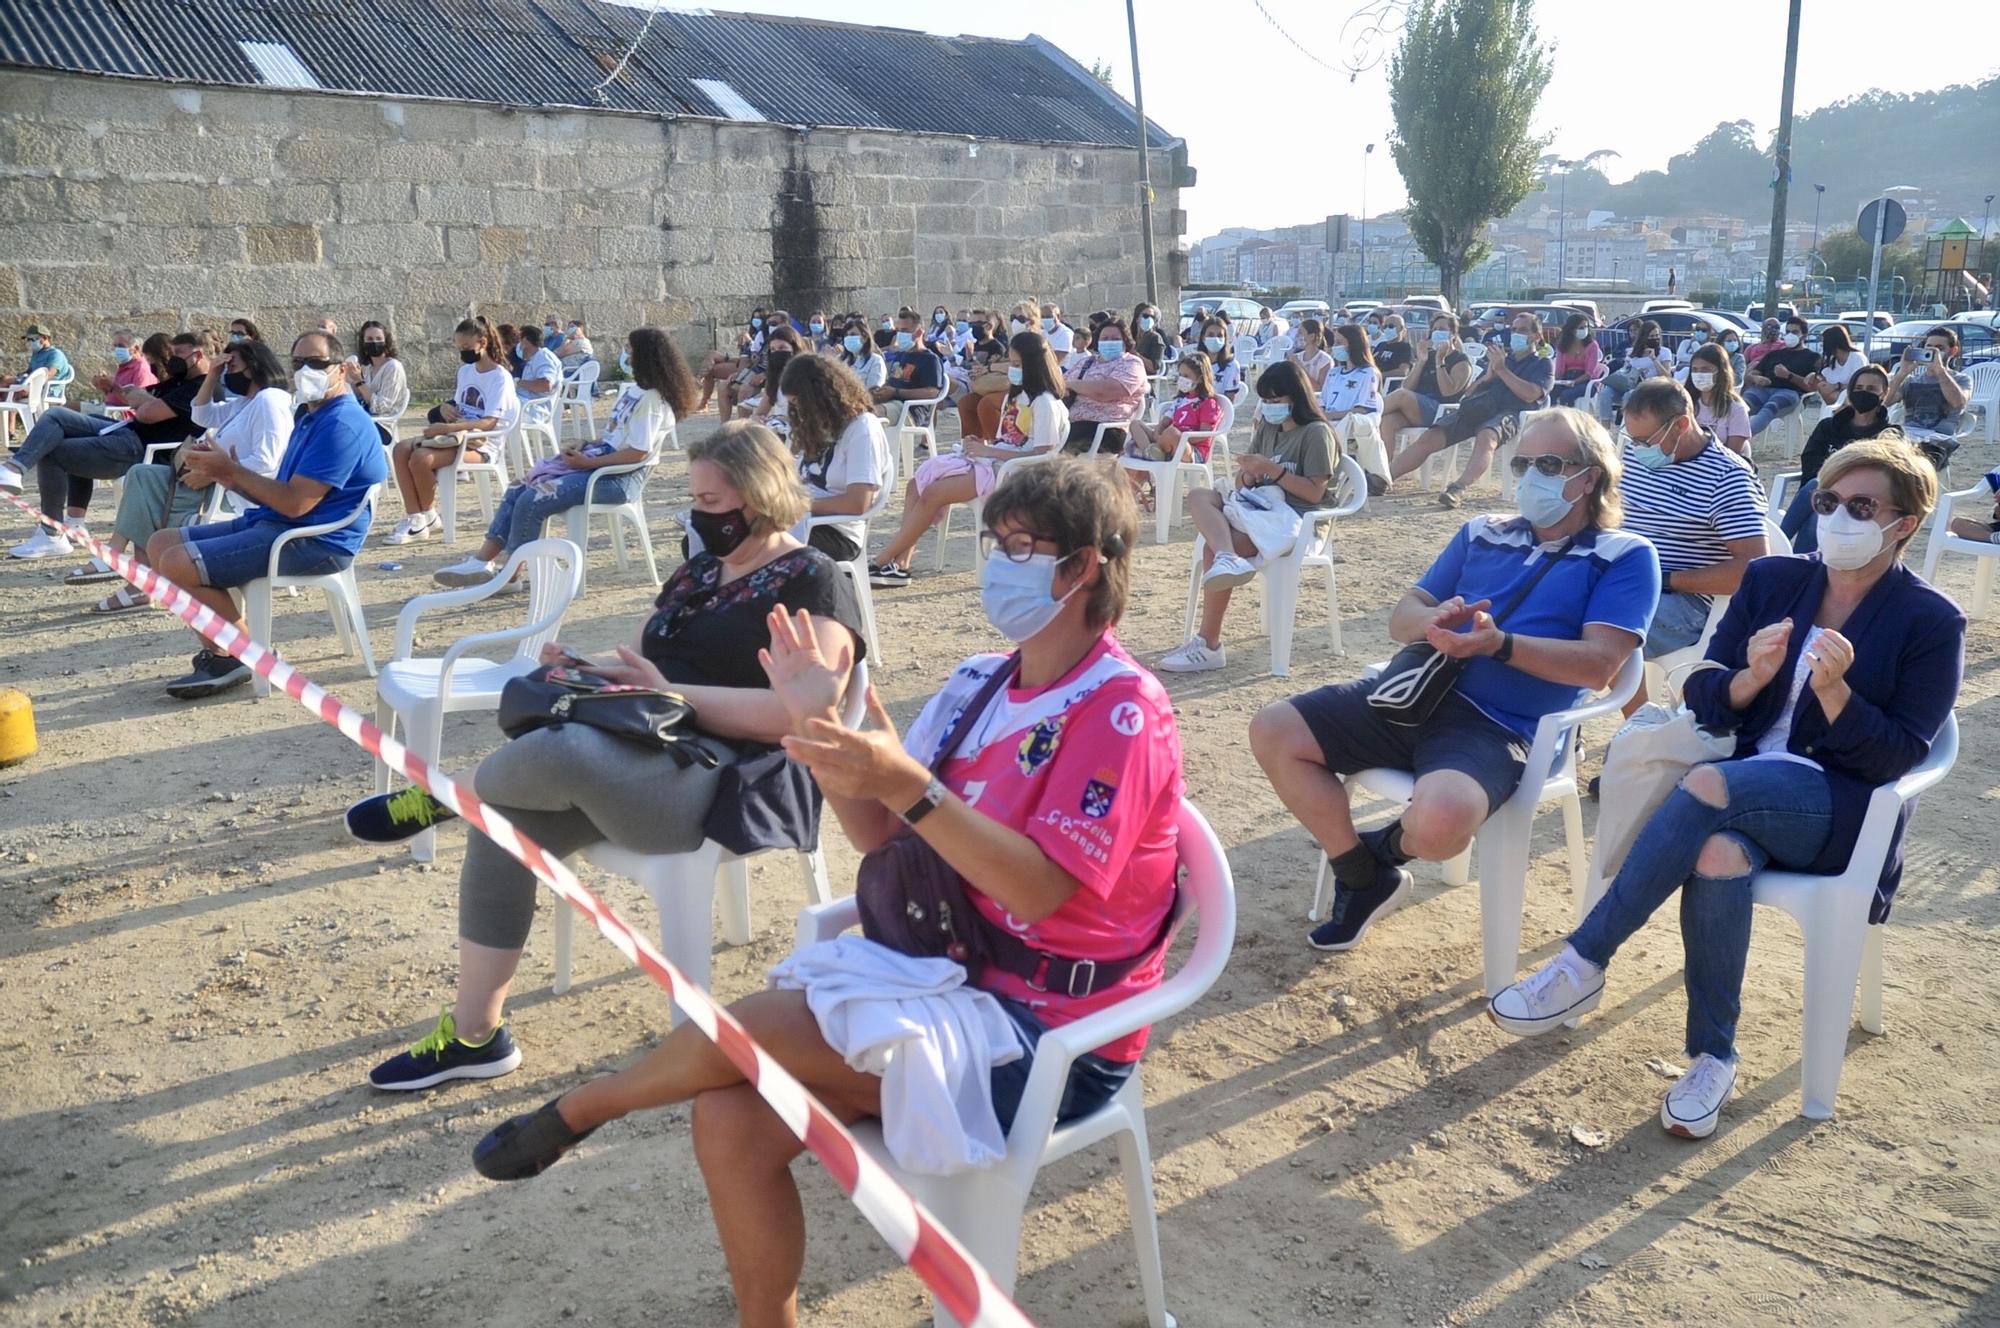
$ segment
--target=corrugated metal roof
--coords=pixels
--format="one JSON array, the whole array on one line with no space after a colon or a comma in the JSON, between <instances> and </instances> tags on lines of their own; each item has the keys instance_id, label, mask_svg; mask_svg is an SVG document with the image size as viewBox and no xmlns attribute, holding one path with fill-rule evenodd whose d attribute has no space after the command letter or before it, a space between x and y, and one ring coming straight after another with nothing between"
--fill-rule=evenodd
<instances>
[{"instance_id":1,"label":"corrugated metal roof","mask_svg":"<svg viewBox=\"0 0 2000 1328\"><path fill-rule=\"evenodd\" d=\"M695 81L727 83L773 121L1020 140L1124 145L1133 136L1133 110L1047 42L939 36L905 30L736 13L660 10L628 59L627 52L649 18L648 11L589 0L108 0L0 0L0 65L232 86L266 86L239 42L284 43L326 90L379 96L623 110L665 115L725 116ZM1177 141L1153 124L1148 137L1159 148ZM623 57L625 69L599 90Z\"/></svg>"}]
</instances>

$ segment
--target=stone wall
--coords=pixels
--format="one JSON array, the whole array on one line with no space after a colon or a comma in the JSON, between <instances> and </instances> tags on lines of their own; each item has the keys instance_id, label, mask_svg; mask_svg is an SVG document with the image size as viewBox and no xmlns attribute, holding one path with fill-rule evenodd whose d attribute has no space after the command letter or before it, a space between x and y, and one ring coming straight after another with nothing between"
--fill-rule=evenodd
<instances>
[{"instance_id":1,"label":"stone wall","mask_svg":"<svg viewBox=\"0 0 2000 1328\"><path fill-rule=\"evenodd\" d=\"M666 326L691 354L712 346L760 302L803 312L1058 299L1068 311L1133 305L1144 289L1132 151L595 113L535 111L324 94L206 88L8 70L0 99L0 365L29 320L47 323L87 374L107 366L109 331L216 326L246 314L278 340L330 313L348 334L372 316L392 325L420 382L449 381L451 327L474 311L507 323L580 315L605 346L637 324ZM1155 157L1158 273L1164 303L1181 274L1173 161Z\"/></svg>"}]
</instances>

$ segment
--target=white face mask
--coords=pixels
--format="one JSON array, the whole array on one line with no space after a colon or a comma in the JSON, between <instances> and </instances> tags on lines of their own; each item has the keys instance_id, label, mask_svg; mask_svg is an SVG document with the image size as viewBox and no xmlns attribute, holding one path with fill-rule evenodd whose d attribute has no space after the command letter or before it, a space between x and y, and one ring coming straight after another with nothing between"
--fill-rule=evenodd
<instances>
[{"instance_id":1,"label":"white face mask","mask_svg":"<svg viewBox=\"0 0 2000 1328\"><path fill-rule=\"evenodd\" d=\"M1801 335L1795 332L1785 333L1783 340L1785 345L1789 348L1796 348L1801 345L1802 339Z\"/></svg>"},{"instance_id":2,"label":"white face mask","mask_svg":"<svg viewBox=\"0 0 2000 1328\"><path fill-rule=\"evenodd\" d=\"M330 375L328 371L305 366L295 371L293 377L293 391L296 404L304 405L316 403L327 397L330 386Z\"/></svg>"},{"instance_id":3,"label":"white face mask","mask_svg":"<svg viewBox=\"0 0 2000 1328\"><path fill-rule=\"evenodd\" d=\"M1697 391L1705 393L1712 389L1716 380L1716 373L1709 371L1695 371L1690 373L1690 382Z\"/></svg>"},{"instance_id":4,"label":"white face mask","mask_svg":"<svg viewBox=\"0 0 2000 1328\"><path fill-rule=\"evenodd\" d=\"M1865 521L1855 517L1842 506L1829 516L1818 516L1816 521L1817 533L1822 561L1830 568L1838 570L1854 570L1865 566L1880 554L1885 544L1885 529L1873 521Z\"/></svg>"},{"instance_id":5,"label":"white face mask","mask_svg":"<svg viewBox=\"0 0 2000 1328\"><path fill-rule=\"evenodd\" d=\"M1079 586L1059 599L1051 594L1056 570L1062 560L1054 555L1036 553L1023 563L1009 559L1004 551L996 548L981 567L981 606L990 624L1005 637L1019 645L1039 634L1056 619Z\"/></svg>"}]
</instances>

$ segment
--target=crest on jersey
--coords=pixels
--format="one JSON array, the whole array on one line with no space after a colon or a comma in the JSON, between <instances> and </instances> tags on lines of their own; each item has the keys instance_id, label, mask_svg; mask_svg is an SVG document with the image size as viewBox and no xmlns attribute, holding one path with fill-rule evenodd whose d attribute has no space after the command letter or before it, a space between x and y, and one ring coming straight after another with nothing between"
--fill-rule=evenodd
<instances>
[{"instance_id":1,"label":"crest on jersey","mask_svg":"<svg viewBox=\"0 0 2000 1328\"><path fill-rule=\"evenodd\" d=\"M1087 817L1101 819L1107 815L1111 809L1116 795L1115 771L1101 768L1084 787L1080 803L1080 810Z\"/></svg>"},{"instance_id":2,"label":"crest on jersey","mask_svg":"<svg viewBox=\"0 0 2000 1328\"><path fill-rule=\"evenodd\" d=\"M1031 776L1053 758L1059 748L1065 716L1057 715L1038 722L1028 730L1017 751L1017 764L1023 776Z\"/></svg>"}]
</instances>

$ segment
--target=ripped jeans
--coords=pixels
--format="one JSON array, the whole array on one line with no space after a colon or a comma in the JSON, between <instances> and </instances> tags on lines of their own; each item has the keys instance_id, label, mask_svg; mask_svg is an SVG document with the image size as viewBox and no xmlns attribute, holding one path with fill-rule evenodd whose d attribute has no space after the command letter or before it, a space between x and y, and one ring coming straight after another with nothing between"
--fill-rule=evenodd
<instances>
[{"instance_id":1,"label":"ripped jeans","mask_svg":"<svg viewBox=\"0 0 2000 1328\"><path fill-rule=\"evenodd\" d=\"M1690 1057L1706 1054L1731 1059L1752 922L1751 877L1768 863L1795 870L1808 866L1824 847L1832 825L1831 790L1823 770L1796 761L1758 757L1696 767L1642 828L1616 878L1569 941L1580 956L1604 968L1614 954L1677 889L1681 894L1680 915L1688 1006L1685 1050Z\"/></svg>"}]
</instances>

